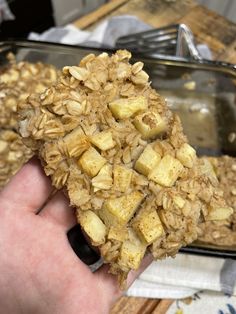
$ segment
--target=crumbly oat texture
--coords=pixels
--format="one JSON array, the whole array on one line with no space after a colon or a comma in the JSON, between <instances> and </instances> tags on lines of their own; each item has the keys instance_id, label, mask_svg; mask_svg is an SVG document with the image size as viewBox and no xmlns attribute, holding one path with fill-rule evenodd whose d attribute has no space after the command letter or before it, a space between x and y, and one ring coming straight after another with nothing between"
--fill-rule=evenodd
<instances>
[{"instance_id":1,"label":"crumbly oat texture","mask_svg":"<svg viewBox=\"0 0 236 314\"><path fill-rule=\"evenodd\" d=\"M16 129L17 123L17 105L19 101L23 101L32 93L41 93L48 87L52 85L56 81L58 73L54 66L44 64L40 62L36 63L32 63L24 61L20 62L16 62L15 58L13 54L8 54L9 63L5 67L1 68L0 75L0 128L12 128Z\"/></svg>"},{"instance_id":2,"label":"crumbly oat texture","mask_svg":"<svg viewBox=\"0 0 236 314\"><path fill-rule=\"evenodd\" d=\"M69 197L71 205L76 207L78 220L93 244L98 247L105 262L110 264L110 272L118 275L121 285L125 282L128 272L139 267L141 261L148 250L157 259L175 255L181 246L185 246L197 238L198 223L203 219L214 219L214 212L226 208L225 214L230 215L232 210L225 202L220 191L217 187L217 179L208 172L205 166L197 159L195 151L188 143L183 133L179 117L173 114L167 107L165 102L157 92L151 88L148 75L143 69L143 62L138 62L132 65L128 62L132 54L126 51L118 51L110 57L105 52L96 57L93 53L81 60L79 66L68 66L63 68L63 73L56 84L40 95L32 95L19 108L21 117L20 130L26 144L38 153L43 163L46 174L51 176L54 186L59 189L65 187Z\"/></svg>"},{"instance_id":3,"label":"crumbly oat texture","mask_svg":"<svg viewBox=\"0 0 236 314\"><path fill-rule=\"evenodd\" d=\"M54 66L41 63L42 62L32 63L24 61L20 62L16 62L14 55L10 53L8 56L9 62L6 66L2 67L0 71L0 157L0 190L7 183L11 176L15 174L32 155L29 148L26 147L21 140L21 138L17 133L17 104L22 101L23 101L32 93L41 93L55 82L59 73Z\"/></svg>"},{"instance_id":4,"label":"crumbly oat texture","mask_svg":"<svg viewBox=\"0 0 236 314\"><path fill-rule=\"evenodd\" d=\"M21 138L15 131L9 130L0 130L0 157L1 155L0 162L0 190L4 187L10 178L20 169L23 164L27 162L32 155L31 150L23 144Z\"/></svg>"},{"instance_id":5,"label":"crumbly oat texture","mask_svg":"<svg viewBox=\"0 0 236 314\"><path fill-rule=\"evenodd\" d=\"M211 163L218 179L220 188L224 191L224 196L226 200L228 205L232 207L234 211L232 215L227 219L220 221L208 221L200 225L201 230L200 235L198 239L201 242L215 245L220 246L236 246L236 158L231 157L227 156L217 157L218 158L210 157L206 157Z\"/></svg>"}]
</instances>

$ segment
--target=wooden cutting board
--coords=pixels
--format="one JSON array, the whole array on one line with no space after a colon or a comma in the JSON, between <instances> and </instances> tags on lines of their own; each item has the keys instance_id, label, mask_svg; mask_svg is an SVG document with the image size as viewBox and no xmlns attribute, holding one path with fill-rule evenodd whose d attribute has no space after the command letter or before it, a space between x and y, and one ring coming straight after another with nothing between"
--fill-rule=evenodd
<instances>
[{"instance_id":1,"label":"wooden cutting board","mask_svg":"<svg viewBox=\"0 0 236 314\"><path fill-rule=\"evenodd\" d=\"M113 307L110 313L111 314L165 314L168 309L173 302L173 300L167 299L163 300L157 299L137 298L133 297L126 297L124 296L119 299Z\"/></svg>"}]
</instances>

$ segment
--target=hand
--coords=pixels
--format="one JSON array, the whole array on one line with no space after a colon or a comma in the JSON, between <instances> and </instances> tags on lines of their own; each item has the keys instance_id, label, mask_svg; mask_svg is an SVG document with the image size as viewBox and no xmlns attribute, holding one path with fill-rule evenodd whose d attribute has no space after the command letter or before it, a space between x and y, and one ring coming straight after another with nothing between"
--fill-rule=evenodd
<instances>
[{"instance_id":1,"label":"hand","mask_svg":"<svg viewBox=\"0 0 236 314\"><path fill-rule=\"evenodd\" d=\"M12 179L0 193L0 299L1 313L14 314L79 314L108 313L112 304L121 294L115 277L107 273L107 266L102 266L96 273L91 273L90 269L76 256L69 243L66 235L69 229L76 224L75 215L66 198L61 192L57 192L49 202L43 207L52 190L49 178L45 176L37 160L31 160ZM130 285L138 273L130 273L127 284ZM149 258L143 262L142 269L150 262Z\"/></svg>"}]
</instances>

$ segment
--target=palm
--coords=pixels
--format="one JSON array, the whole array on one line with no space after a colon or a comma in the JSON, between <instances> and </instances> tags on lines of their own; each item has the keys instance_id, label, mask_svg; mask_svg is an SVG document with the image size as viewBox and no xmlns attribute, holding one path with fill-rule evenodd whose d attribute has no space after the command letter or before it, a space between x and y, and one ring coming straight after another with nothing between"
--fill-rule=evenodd
<instances>
[{"instance_id":1,"label":"palm","mask_svg":"<svg viewBox=\"0 0 236 314\"><path fill-rule=\"evenodd\" d=\"M61 193L57 193L47 204L39 214L35 214L49 196L51 189L50 182L43 174L37 162L32 161L19 172L1 193L0 198L0 246L1 250L0 267L0 304L5 313L13 314L24 313L61 313L65 314L82 313L107 313L112 303L120 294L114 277L107 274L105 265L93 275L88 267L80 261L71 248L66 235L67 231L76 223L74 215L65 198Z\"/></svg>"}]
</instances>

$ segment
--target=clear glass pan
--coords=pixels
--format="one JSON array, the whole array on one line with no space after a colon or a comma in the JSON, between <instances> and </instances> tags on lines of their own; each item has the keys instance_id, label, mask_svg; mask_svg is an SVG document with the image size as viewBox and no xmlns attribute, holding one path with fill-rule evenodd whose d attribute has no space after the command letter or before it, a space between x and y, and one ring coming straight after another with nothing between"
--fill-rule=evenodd
<instances>
[{"instance_id":1,"label":"clear glass pan","mask_svg":"<svg viewBox=\"0 0 236 314\"><path fill-rule=\"evenodd\" d=\"M159 93L165 97L169 106L180 115L184 128L190 142L196 149L199 155L208 155L218 156L224 154L236 156L236 141L229 141L229 135L236 132L236 68L235 66L218 62L198 61L189 61L186 59L154 59L134 54L132 62L138 60L143 61L145 65L145 69L148 73L152 82L152 86L157 89ZM0 42L0 67L7 63L6 55L10 52L14 53L18 61L26 60L32 62L40 61L52 64L59 68L68 65L73 65L78 64L82 57L90 53L98 54L101 50L96 48L92 48L28 41L17 41L12 40L5 42ZM236 258L236 247L217 247L198 244L185 248L182 251L195 254L200 254L214 256Z\"/></svg>"}]
</instances>

